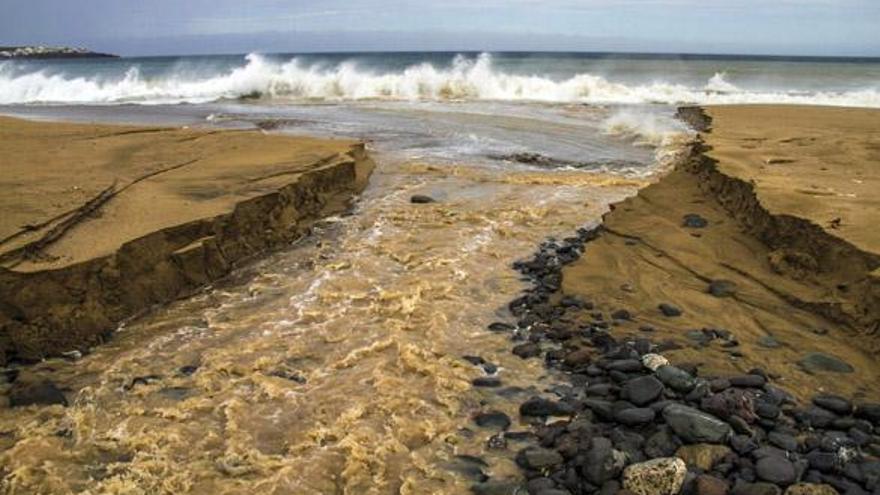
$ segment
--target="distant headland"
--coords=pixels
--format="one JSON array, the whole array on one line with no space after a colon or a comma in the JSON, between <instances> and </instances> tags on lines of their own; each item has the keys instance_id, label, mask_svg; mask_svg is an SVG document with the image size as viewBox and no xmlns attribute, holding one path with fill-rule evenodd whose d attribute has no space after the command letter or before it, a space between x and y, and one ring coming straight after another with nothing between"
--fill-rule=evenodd
<instances>
[{"instance_id":1,"label":"distant headland","mask_svg":"<svg viewBox=\"0 0 880 495\"><path fill-rule=\"evenodd\" d=\"M5 59L41 59L64 58L116 58L119 56L110 54L94 52L83 48L59 47L37 46L26 46L8 47L0 46L0 60Z\"/></svg>"}]
</instances>

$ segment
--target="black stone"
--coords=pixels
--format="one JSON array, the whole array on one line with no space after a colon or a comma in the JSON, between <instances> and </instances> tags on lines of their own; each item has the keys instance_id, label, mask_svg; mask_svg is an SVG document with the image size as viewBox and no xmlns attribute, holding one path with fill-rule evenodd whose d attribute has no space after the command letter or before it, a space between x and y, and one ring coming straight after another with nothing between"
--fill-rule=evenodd
<instances>
[{"instance_id":1,"label":"black stone","mask_svg":"<svg viewBox=\"0 0 880 495\"><path fill-rule=\"evenodd\" d=\"M437 202L434 198L426 195L414 195L410 197L410 202L414 204L425 204Z\"/></svg>"},{"instance_id":2,"label":"black stone","mask_svg":"<svg viewBox=\"0 0 880 495\"><path fill-rule=\"evenodd\" d=\"M827 410L843 415L849 415L852 411L852 403L845 398L835 395L824 394L816 396L812 400L813 404Z\"/></svg>"},{"instance_id":3,"label":"black stone","mask_svg":"<svg viewBox=\"0 0 880 495\"><path fill-rule=\"evenodd\" d=\"M520 405L520 414L523 416L566 416L575 413L574 408L568 404L554 401L538 397L533 397Z\"/></svg>"},{"instance_id":4,"label":"black stone","mask_svg":"<svg viewBox=\"0 0 880 495\"><path fill-rule=\"evenodd\" d=\"M682 226L689 228L703 228L707 227L709 223L708 220L697 214L691 213L683 216L683 221Z\"/></svg>"},{"instance_id":5,"label":"black stone","mask_svg":"<svg viewBox=\"0 0 880 495\"><path fill-rule=\"evenodd\" d=\"M496 388L501 387L502 383L499 377L479 377L472 380L472 384L474 387L491 388Z\"/></svg>"},{"instance_id":6,"label":"black stone","mask_svg":"<svg viewBox=\"0 0 880 495\"><path fill-rule=\"evenodd\" d=\"M869 421L875 425L880 426L880 403L862 403L857 406L854 415L857 417L865 419Z\"/></svg>"},{"instance_id":7,"label":"black stone","mask_svg":"<svg viewBox=\"0 0 880 495\"><path fill-rule=\"evenodd\" d=\"M527 447L519 452L516 457L517 464L528 469L540 470L559 465L564 462L564 458L557 451L548 449L535 447Z\"/></svg>"},{"instance_id":8,"label":"black stone","mask_svg":"<svg viewBox=\"0 0 880 495\"><path fill-rule=\"evenodd\" d=\"M481 413L475 416L474 420L477 425L481 427L490 427L505 430L510 427L511 423L509 416L502 412L498 411L488 411L490 412Z\"/></svg>"},{"instance_id":9,"label":"black stone","mask_svg":"<svg viewBox=\"0 0 880 495\"><path fill-rule=\"evenodd\" d=\"M628 321L633 319L633 315L629 311L625 309L621 309L614 311L611 315L612 319L619 320L624 320Z\"/></svg>"},{"instance_id":10,"label":"black stone","mask_svg":"<svg viewBox=\"0 0 880 495\"><path fill-rule=\"evenodd\" d=\"M39 405L41 406L58 404L64 406L68 406L68 401L60 389L55 384L48 380L44 380L34 383L30 383L14 382L13 386L9 394L10 407L20 407L34 405Z\"/></svg>"},{"instance_id":11,"label":"black stone","mask_svg":"<svg viewBox=\"0 0 880 495\"><path fill-rule=\"evenodd\" d=\"M612 371L627 372L635 372L640 371L644 369L644 367L640 360L636 359L623 359L621 360L613 361L609 363L605 366L608 370Z\"/></svg>"},{"instance_id":12,"label":"black stone","mask_svg":"<svg viewBox=\"0 0 880 495\"><path fill-rule=\"evenodd\" d=\"M541 354L541 349L537 344L533 343L526 343L515 346L512 351L512 353L523 359L526 359L538 356Z\"/></svg>"},{"instance_id":13,"label":"black stone","mask_svg":"<svg viewBox=\"0 0 880 495\"><path fill-rule=\"evenodd\" d=\"M653 376L647 375L627 381L622 388L622 396L637 406L642 406L654 401L661 396L664 390L664 386L658 379Z\"/></svg>"},{"instance_id":14,"label":"black stone","mask_svg":"<svg viewBox=\"0 0 880 495\"><path fill-rule=\"evenodd\" d=\"M720 279L718 280L712 280L709 285L707 292L713 296L719 298L732 296L736 293L737 285L733 282L728 280Z\"/></svg>"},{"instance_id":15,"label":"black stone","mask_svg":"<svg viewBox=\"0 0 880 495\"><path fill-rule=\"evenodd\" d=\"M646 424L651 422L655 419L655 414L653 410L649 408L629 408L618 411L614 416L614 419L620 423L629 426L636 426Z\"/></svg>"},{"instance_id":16,"label":"black stone","mask_svg":"<svg viewBox=\"0 0 880 495\"><path fill-rule=\"evenodd\" d=\"M488 329L495 332L502 332L513 331L516 327L512 325L506 323L500 322L494 322L488 325Z\"/></svg>"},{"instance_id":17,"label":"black stone","mask_svg":"<svg viewBox=\"0 0 880 495\"><path fill-rule=\"evenodd\" d=\"M679 392L690 392L696 386L696 382L692 375L677 367L670 365L666 365L657 369L655 373L662 383Z\"/></svg>"},{"instance_id":18,"label":"black stone","mask_svg":"<svg viewBox=\"0 0 880 495\"><path fill-rule=\"evenodd\" d=\"M581 466L581 470L588 481L595 485L600 486L609 480L617 478L623 468L622 463L616 458L612 443L608 438L602 437L594 437L591 442L589 450Z\"/></svg>"},{"instance_id":19,"label":"black stone","mask_svg":"<svg viewBox=\"0 0 880 495\"><path fill-rule=\"evenodd\" d=\"M797 473L794 464L785 458L780 456L768 456L758 460L755 465L756 474L761 479L779 485L788 485L794 483L797 478Z\"/></svg>"},{"instance_id":20,"label":"black stone","mask_svg":"<svg viewBox=\"0 0 880 495\"><path fill-rule=\"evenodd\" d=\"M658 308L664 316L671 317L676 317L681 316L682 312L680 308L667 303L661 303Z\"/></svg>"},{"instance_id":21,"label":"black stone","mask_svg":"<svg viewBox=\"0 0 880 495\"><path fill-rule=\"evenodd\" d=\"M737 387L758 388L762 388L766 383L766 378L760 375L754 374L749 374L747 375L735 376L729 378L731 385Z\"/></svg>"}]
</instances>

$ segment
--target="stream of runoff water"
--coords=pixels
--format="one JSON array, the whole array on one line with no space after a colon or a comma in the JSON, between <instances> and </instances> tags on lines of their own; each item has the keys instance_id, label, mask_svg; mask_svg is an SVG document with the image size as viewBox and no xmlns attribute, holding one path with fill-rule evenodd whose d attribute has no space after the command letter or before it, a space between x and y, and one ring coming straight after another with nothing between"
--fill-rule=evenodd
<instances>
[{"instance_id":1,"label":"stream of runoff water","mask_svg":"<svg viewBox=\"0 0 880 495\"><path fill-rule=\"evenodd\" d=\"M489 323L509 319L506 306L526 285L510 264L529 255L547 237L561 238L597 221L609 204L635 192L658 170L680 129L670 123L671 108L626 109L560 105L462 105L455 108L372 103L363 105L271 106L226 105L117 109L47 108L27 110L29 117L244 126L275 119L273 131L368 138L378 167L352 212L320 222L306 238L243 269L203 292L124 325L110 342L76 361L53 359L20 371L49 378L67 392L70 407L0 409L0 483L5 493L379 494L465 493L474 481L474 465L496 477L518 475L511 455L517 448L487 450L487 441L497 430L476 426L473 415L495 409L514 417L513 431L526 429L515 420L518 403L542 388L545 371L539 360L522 360L510 353L509 335L487 330ZM530 165L498 156L527 150L546 158ZM486 375L500 378L500 387L473 387L472 380ZM498 368L474 365L462 356L478 356ZM412 204L414 194L430 195L435 203Z\"/></svg>"}]
</instances>

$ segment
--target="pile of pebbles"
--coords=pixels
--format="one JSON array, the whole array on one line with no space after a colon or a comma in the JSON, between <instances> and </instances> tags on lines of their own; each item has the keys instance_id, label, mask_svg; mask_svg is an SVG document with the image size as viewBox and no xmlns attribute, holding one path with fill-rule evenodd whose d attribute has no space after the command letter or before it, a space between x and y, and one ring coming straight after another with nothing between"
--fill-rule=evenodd
<instances>
[{"instance_id":1,"label":"pile of pebbles","mask_svg":"<svg viewBox=\"0 0 880 495\"><path fill-rule=\"evenodd\" d=\"M816 395L810 404L799 404L758 368L740 376L721 377L701 376L695 366L673 365L661 354L670 343L656 343L645 337L618 338L613 335L613 321L633 318L626 310L616 311L609 322L587 301L553 295L560 290L562 267L580 257L585 244L602 233L600 228L579 230L576 237L545 242L532 259L514 264L533 284L530 290L509 304L518 324L492 323L491 331L509 331L516 344L512 351L524 359L543 358L547 366L564 372L559 374L565 381L546 394L530 397L519 406L520 419L531 426L532 437L508 430L513 421L501 412L490 411L474 416L478 427L502 430L490 439L488 447L520 449L515 455L526 480L492 479L485 475L471 490L480 495L519 493L535 495L667 495L678 494L717 495L771 495L880 494L880 403L857 403L835 395ZM579 311L592 315L592 324L575 323ZM506 435L516 436L517 444L506 443Z\"/></svg>"}]
</instances>

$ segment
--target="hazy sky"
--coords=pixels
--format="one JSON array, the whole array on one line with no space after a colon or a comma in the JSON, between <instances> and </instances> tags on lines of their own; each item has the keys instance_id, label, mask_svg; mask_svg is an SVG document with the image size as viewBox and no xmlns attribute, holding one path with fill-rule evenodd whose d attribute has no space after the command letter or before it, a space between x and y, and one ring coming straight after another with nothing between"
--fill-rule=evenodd
<instances>
[{"instance_id":1,"label":"hazy sky","mask_svg":"<svg viewBox=\"0 0 880 495\"><path fill-rule=\"evenodd\" d=\"M375 0L282 1L278 0L0 0L0 44L45 44L84 45L94 49L130 55L245 52L252 51L468 50L555 50L850 55L880 56L880 0L433 0L427 1Z\"/></svg>"}]
</instances>

